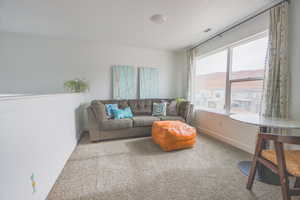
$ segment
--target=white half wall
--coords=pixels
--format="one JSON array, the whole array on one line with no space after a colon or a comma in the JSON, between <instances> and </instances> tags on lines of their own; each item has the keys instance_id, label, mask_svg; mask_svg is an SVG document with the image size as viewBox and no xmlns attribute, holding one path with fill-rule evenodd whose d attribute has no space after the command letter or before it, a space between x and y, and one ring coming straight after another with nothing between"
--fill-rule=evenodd
<instances>
[{"instance_id":1,"label":"white half wall","mask_svg":"<svg viewBox=\"0 0 300 200\"><path fill-rule=\"evenodd\" d=\"M224 114L215 113L206 111L200 111L199 109L196 113L195 120L196 126L199 132L209 135L217 139L227 143L238 148L250 153L254 153L256 140L256 135L258 131L258 127L246 124L232 120L228 115Z\"/></svg>"},{"instance_id":2,"label":"white half wall","mask_svg":"<svg viewBox=\"0 0 300 200\"><path fill-rule=\"evenodd\" d=\"M80 134L83 129L83 121L82 117L83 109L82 104L85 100L85 96L81 94L59 94L57 95L27 96L11 97L0 97L0 156L1 160L0 173L0 184L1 186L0 199L23 200L44 200L47 196L76 145ZM37 185L35 194L33 191L30 178L33 172Z\"/></svg>"},{"instance_id":3,"label":"white half wall","mask_svg":"<svg viewBox=\"0 0 300 200\"><path fill-rule=\"evenodd\" d=\"M63 85L64 81L76 78L83 78L87 79L91 86L90 91L91 99L111 99L112 93L111 66L117 64L150 67L157 67L160 71L160 94L161 98L168 98L181 96L180 91L177 90L178 78L177 55L173 52L110 44L106 44L93 41L83 41L68 39L53 38L15 33L9 33L1 32L0 37L0 93L23 93L45 94L63 92Z\"/></svg>"}]
</instances>

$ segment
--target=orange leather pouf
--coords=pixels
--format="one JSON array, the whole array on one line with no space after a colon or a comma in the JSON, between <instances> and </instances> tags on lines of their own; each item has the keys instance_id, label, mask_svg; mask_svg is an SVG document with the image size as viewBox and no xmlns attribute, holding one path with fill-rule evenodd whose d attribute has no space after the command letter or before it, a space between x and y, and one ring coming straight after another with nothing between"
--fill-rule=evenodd
<instances>
[{"instance_id":1,"label":"orange leather pouf","mask_svg":"<svg viewBox=\"0 0 300 200\"><path fill-rule=\"evenodd\" d=\"M193 147L196 142L196 129L182 122L178 121L157 121L153 123L152 128L152 137L155 143L159 145L165 151L169 151Z\"/></svg>"}]
</instances>

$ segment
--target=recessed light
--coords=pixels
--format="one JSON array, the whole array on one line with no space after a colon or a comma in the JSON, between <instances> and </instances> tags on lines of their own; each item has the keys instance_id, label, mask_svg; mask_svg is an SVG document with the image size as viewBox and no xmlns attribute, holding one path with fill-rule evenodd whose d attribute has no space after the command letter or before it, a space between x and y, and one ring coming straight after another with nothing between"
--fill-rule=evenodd
<instances>
[{"instance_id":1,"label":"recessed light","mask_svg":"<svg viewBox=\"0 0 300 200\"><path fill-rule=\"evenodd\" d=\"M160 24L164 23L164 21L165 23L167 19L166 16L165 16L161 14L156 14L152 16L151 15L150 19L153 23Z\"/></svg>"},{"instance_id":2,"label":"recessed light","mask_svg":"<svg viewBox=\"0 0 300 200\"><path fill-rule=\"evenodd\" d=\"M203 32L207 33L211 31L213 29L210 28L208 28L203 31Z\"/></svg>"}]
</instances>

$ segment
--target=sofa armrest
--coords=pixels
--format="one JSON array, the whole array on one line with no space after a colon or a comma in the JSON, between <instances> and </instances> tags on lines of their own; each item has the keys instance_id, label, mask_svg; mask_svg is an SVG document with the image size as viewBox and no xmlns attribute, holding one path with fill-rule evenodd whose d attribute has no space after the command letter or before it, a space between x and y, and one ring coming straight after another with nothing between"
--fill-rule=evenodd
<instances>
[{"instance_id":1,"label":"sofa armrest","mask_svg":"<svg viewBox=\"0 0 300 200\"><path fill-rule=\"evenodd\" d=\"M92 101L90 106L89 107L93 113L95 117L98 121L99 122L103 121L108 119L106 112L105 106L104 104L100 102L95 100L96 101Z\"/></svg>"},{"instance_id":2,"label":"sofa armrest","mask_svg":"<svg viewBox=\"0 0 300 200\"><path fill-rule=\"evenodd\" d=\"M191 125L192 125L193 120L194 116L194 105L193 104L189 104L188 108L188 112L186 118L186 122Z\"/></svg>"},{"instance_id":3,"label":"sofa armrest","mask_svg":"<svg viewBox=\"0 0 300 200\"><path fill-rule=\"evenodd\" d=\"M88 118L88 125L89 135L90 141L95 141L99 140L100 135L99 134L99 122L92 108L90 107L87 108Z\"/></svg>"},{"instance_id":4,"label":"sofa armrest","mask_svg":"<svg viewBox=\"0 0 300 200\"><path fill-rule=\"evenodd\" d=\"M92 101L90 106L87 108L88 116L88 124L90 139L92 141L96 141L100 139L100 127L103 121L107 120L106 110L105 109L105 105L98 101Z\"/></svg>"},{"instance_id":5,"label":"sofa armrest","mask_svg":"<svg viewBox=\"0 0 300 200\"><path fill-rule=\"evenodd\" d=\"M193 106L194 108L193 104L192 104L188 101L184 101L180 103L179 108L179 115L185 119L187 123L191 123L193 115Z\"/></svg>"}]
</instances>

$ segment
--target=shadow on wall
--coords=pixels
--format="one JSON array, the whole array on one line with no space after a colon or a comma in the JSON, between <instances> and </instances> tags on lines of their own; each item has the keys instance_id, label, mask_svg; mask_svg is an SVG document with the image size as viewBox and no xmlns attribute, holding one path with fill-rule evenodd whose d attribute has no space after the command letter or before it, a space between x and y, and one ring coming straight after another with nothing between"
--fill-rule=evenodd
<instances>
[{"instance_id":1,"label":"shadow on wall","mask_svg":"<svg viewBox=\"0 0 300 200\"><path fill-rule=\"evenodd\" d=\"M75 114L75 123L76 137L77 141L79 141L81 137L83 132L88 131L87 124L87 107L90 105L87 103L83 103L85 104L81 104L77 109L76 107Z\"/></svg>"}]
</instances>

